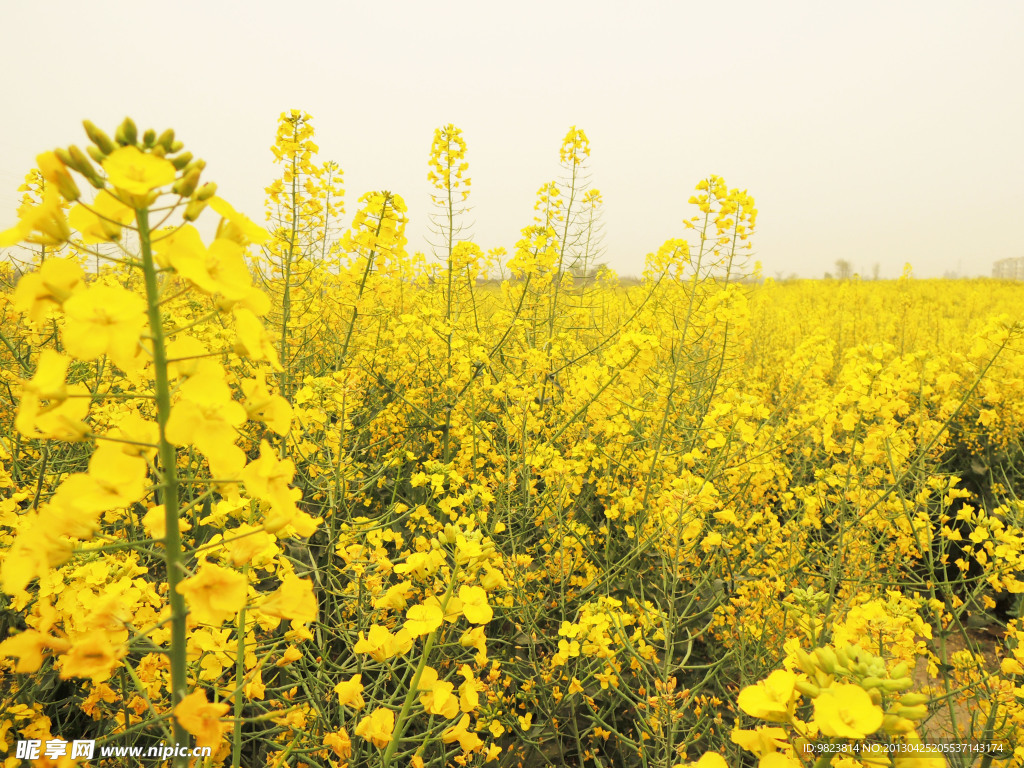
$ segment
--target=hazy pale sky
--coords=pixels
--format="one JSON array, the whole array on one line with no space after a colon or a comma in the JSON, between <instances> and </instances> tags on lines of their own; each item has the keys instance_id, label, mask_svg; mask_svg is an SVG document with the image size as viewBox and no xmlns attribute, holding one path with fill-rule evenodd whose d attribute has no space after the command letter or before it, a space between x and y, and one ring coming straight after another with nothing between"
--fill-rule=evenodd
<instances>
[{"instance_id":1,"label":"hazy pale sky","mask_svg":"<svg viewBox=\"0 0 1024 768\"><path fill-rule=\"evenodd\" d=\"M1024 3L1019 0L806 2L504 2L419 2L351 3L334 0L133 2L122 0L26 2L6 0L0 13L0 80L5 107L0 158L0 229L15 222L16 189L41 150L86 142L80 123L86 117L110 132L128 114L143 128L174 128L189 150L208 161L206 175L235 206L262 221L264 188L278 174L270 152L279 113L296 107L313 115L322 160L334 159L344 169L348 217L365 191L393 189L409 203L409 249L424 250L429 197L427 160L434 128L450 122L462 128L468 146L476 243L513 249L522 227L530 223L536 189L559 173L558 148L570 125L582 127L590 137L593 183L605 199L607 261L622 274L639 274L645 256L669 237L682 236L695 182L712 172L754 195L760 212L754 250L766 273L819 277L842 258L866 275L879 262L883 277L895 277L910 260L918 277L990 274L993 260L1024 255L1019 222L1024 216Z\"/></svg>"}]
</instances>

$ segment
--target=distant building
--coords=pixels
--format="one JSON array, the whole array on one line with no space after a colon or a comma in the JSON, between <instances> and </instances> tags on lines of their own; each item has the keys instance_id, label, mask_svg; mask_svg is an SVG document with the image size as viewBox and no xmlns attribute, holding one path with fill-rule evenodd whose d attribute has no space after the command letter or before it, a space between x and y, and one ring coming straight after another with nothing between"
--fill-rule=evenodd
<instances>
[{"instance_id":1,"label":"distant building","mask_svg":"<svg viewBox=\"0 0 1024 768\"><path fill-rule=\"evenodd\" d=\"M1024 256L1017 258L1009 258L996 261L993 265L992 277L996 279L1015 280L1024 280Z\"/></svg>"}]
</instances>

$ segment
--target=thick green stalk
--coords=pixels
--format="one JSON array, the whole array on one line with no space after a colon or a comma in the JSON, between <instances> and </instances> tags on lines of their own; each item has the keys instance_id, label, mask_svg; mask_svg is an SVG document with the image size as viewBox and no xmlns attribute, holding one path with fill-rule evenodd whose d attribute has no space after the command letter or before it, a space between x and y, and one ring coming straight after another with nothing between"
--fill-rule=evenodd
<instances>
[{"instance_id":1,"label":"thick green stalk","mask_svg":"<svg viewBox=\"0 0 1024 768\"><path fill-rule=\"evenodd\" d=\"M169 656L171 670L171 706L176 707L187 694L186 639L186 608L184 596L176 590L183 577L183 555L179 525L179 508L176 448L167 441L165 431L171 408L170 387L167 357L160 305L157 269L153 259L147 208L136 211L144 273L148 316L153 352L155 395L159 436L159 478L160 500L164 507L166 533L164 539L168 594L171 611L171 632ZM175 743L182 745L188 743L189 735L177 720L173 718L173 732ZM186 757L174 757L174 768L186 768L188 761Z\"/></svg>"}]
</instances>

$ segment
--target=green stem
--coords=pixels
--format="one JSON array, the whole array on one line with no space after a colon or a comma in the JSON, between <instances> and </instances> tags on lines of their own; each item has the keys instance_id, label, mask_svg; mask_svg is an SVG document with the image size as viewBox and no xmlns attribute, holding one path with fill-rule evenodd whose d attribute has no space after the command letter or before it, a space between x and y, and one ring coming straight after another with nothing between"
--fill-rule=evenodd
<instances>
[{"instance_id":1,"label":"green stem","mask_svg":"<svg viewBox=\"0 0 1024 768\"><path fill-rule=\"evenodd\" d=\"M397 720L392 736L382 760L382 768L388 768L409 723L409 714L418 691L418 686L433 647L441 630L440 626L430 633L425 641L419 663L412 679ZM452 572L451 579L445 594L441 601L441 610L443 615L456 584L459 567L457 563Z\"/></svg>"},{"instance_id":2,"label":"green stem","mask_svg":"<svg viewBox=\"0 0 1024 768\"><path fill-rule=\"evenodd\" d=\"M186 697L188 688L186 658L186 607L184 597L177 589L184 572L182 546L179 525L179 508L176 450L166 438L166 425L171 410L170 387L165 339L159 303L159 289L156 266L153 259L147 208L136 211L145 282L148 318L153 348L154 381L159 435L159 475L157 487L161 489L160 500L164 506L166 533L164 540L169 603L171 610L170 664L171 670L171 705L173 709ZM189 734L177 720L173 717L173 736L177 744L189 744ZM188 761L186 757L174 757L173 768L186 768Z\"/></svg>"}]
</instances>

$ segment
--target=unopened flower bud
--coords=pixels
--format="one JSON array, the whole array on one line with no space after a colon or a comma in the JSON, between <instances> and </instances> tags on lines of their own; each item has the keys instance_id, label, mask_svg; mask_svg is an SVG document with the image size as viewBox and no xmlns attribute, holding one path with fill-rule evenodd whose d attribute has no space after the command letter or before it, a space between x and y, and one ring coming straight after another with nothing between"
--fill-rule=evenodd
<instances>
[{"instance_id":1,"label":"unopened flower bud","mask_svg":"<svg viewBox=\"0 0 1024 768\"><path fill-rule=\"evenodd\" d=\"M900 678L907 677L910 673L910 665L905 660L896 665L890 672L890 678Z\"/></svg>"},{"instance_id":2,"label":"unopened flower bud","mask_svg":"<svg viewBox=\"0 0 1024 768\"><path fill-rule=\"evenodd\" d=\"M818 670L817 664L815 659L801 648L796 648L796 654L797 664L801 671L809 675L815 674Z\"/></svg>"},{"instance_id":3,"label":"unopened flower bud","mask_svg":"<svg viewBox=\"0 0 1024 768\"><path fill-rule=\"evenodd\" d=\"M90 158L92 158L96 163L101 164L106 158L106 156L99 148L91 144L86 147L86 151Z\"/></svg>"},{"instance_id":4,"label":"unopened flower bud","mask_svg":"<svg viewBox=\"0 0 1024 768\"><path fill-rule=\"evenodd\" d=\"M112 153L115 148L114 142L101 130L90 121L86 120L82 122L88 137L98 149L101 152L105 155Z\"/></svg>"},{"instance_id":5,"label":"unopened flower bud","mask_svg":"<svg viewBox=\"0 0 1024 768\"><path fill-rule=\"evenodd\" d=\"M167 129L161 134L157 140L157 144L162 145L168 154L175 151L172 147L174 143L174 129Z\"/></svg>"},{"instance_id":6,"label":"unopened flower bud","mask_svg":"<svg viewBox=\"0 0 1024 768\"><path fill-rule=\"evenodd\" d=\"M908 693L899 698L899 703L904 706L912 707L927 703L930 699L928 695L920 693Z\"/></svg>"},{"instance_id":7,"label":"unopened flower bud","mask_svg":"<svg viewBox=\"0 0 1024 768\"><path fill-rule=\"evenodd\" d=\"M860 683L861 687L868 689L872 689L880 687L885 683L889 682L877 677L869 676L870 677L863 678Z\"/></svg>"},{"instance_id":8,"label":"unopened flower bud","mask_svg":"<svg viewBox=\"0 0 1024 768\"><path fill-rule=\"evenodd\" d=\"M115 140L123 146L132 145L136 145L138 138L137 129L131 118L126 117L115 133Z\"/></svg>"},{"instance_id":9,"label":"unopened flower bud","mask_svg":"<svg viewBox=\"0 0 1024 768\"><path fill-rule=\"evenodd\" d=\"M182 197L191 197L195 191L199 183L201 172L198 168L194 168L176 181L172 187L172 191Z\"/></svg>"},{"instance_id":10,"label":"unopened flower bud","mask_svg":"<svg viewBox=\"0 0 1024 768\"><path fill-rule=\"evenodd\" d=\"M911 687L913 684L913 679L909 677L903 677L901 678L891 679L883 681L882 686L887 692L894 692L904 690Z\"/></svg>"},{"instance_id":11,"label":"unopened flower bud","mask_svg":"<svg viewBox=\"0 0 1024 768\"><path fill-rule=\"evenodd\" d=\"M898 708L895 713L898 716L913 720L920 720L927 716L928 712L928 707L924 704L913 706L908 707L906 706Z\"/></svg>"},{"instance_id":12,"label":"unopened flower bud","mask_svg":"<svg viewBox=\"0 0 1024 768\"><path fill-rule=\"evenodd\" d=\"M181 141L173 141L169 148L169 152L174 153L179 152L183 149L184 145Z\"/></svg>"},{"instance_id":13,"label":"unopened flower bud","mask_svg":"<svg viewBox=\"0 0 1024 768\"><path fill-rule=\"evenodd\" d=\"M175 169L179 171L185 168L193 159L193 154L190 152L183 152L170 160Z\"/></svg>"},{"instance_id":14,"label":"unopened flower bud","mask_svg":"<svg viewBox=\"0 0 1024 768\"><path fill-rule=\"evenodd\" d=\"M157 136L155 130L151 129L147 129L143 135L143 143L146 148L152 148L156 142Z\"/></svg>"},{"instance_id":15,"label":"unopened flower bud","mask_svg":"<svg viewBox=\"0 0 1024 768\"><path fill-rule=\"evenodd\" d=\"M208 182L198 189L195 195L195 199L201 201L207 201L215 195L217 191L217 184L213 182Z\"/></svg>"},{"instance_id":16,"label":"unopened flower bud","mask_svg":"<svg viewBox=\"0 0 1024 768\"><path fill-rule=\"evenodd\" d=\"M834 674L837 664L837 658L836 653L830 648L826 647L814 648L814 655L817 657L820 667L830 674Z\"/></svg>"},{"instance_id":17,"label":"unopened flower bud","mask_svg":"<svg viewBox=\"0 0 1024 768\"><path fill-rule=\"evenodd\" d=\"M207 206L207 202L194 198L189 201L183 214L183 218L187 221L195 221Z\"/></svg>"},{"instance_id":18,"label":"unopened flower bud","mask_svg":"<svg viewBox=\"0 0 1024 768\"><path fill-rule=\"evenodd\" d=\"M912 731L915 727L915 723L911 720L887 713L883 718L881 730L891 734L906 733Z\"/></svg>"},{"instance_id":19,"label":"unopened flower bud","mask_svg":"<svg viewBox=\"0 0 1024 768\"><path fill-rule=\"evenodd\" d=\"M38 167L45 180L57 186L59 192L65 200L74 201L80 196L80 192L73 178L68 171L66 166L53 151L40 154L37 158Z\"/></svg>"},{"instance_id":20,"label":"unopened flower bud","mask_svg":"<svg viewBox=\"0 0 1024 768\"><path fill-rule=\"evenodd\" d=\"M69 155L71 162L66 162L67 165L80 173L97 189L105 189L105 183L103 179L82 150L76 146L72 145L68 150Z\"/></svg>"},{"instance_id":21,"label":"unopened flower bud","mask_svg":"<svg viewBox=\"0 0 1024 768\"><path fill-rule=\"evenodd\" d=\"M821 688L808 680L798 680L795 685L796 690L810 698L814 698L821 694Z\"/></svg>"}]
</instances>

